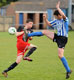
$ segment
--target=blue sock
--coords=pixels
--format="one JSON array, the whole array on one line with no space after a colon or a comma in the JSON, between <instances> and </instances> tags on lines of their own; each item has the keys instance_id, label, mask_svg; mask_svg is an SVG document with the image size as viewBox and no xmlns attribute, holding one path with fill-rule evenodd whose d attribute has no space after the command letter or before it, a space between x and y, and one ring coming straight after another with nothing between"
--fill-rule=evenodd
<instances>
[{"instance_id":1,"label":"blue sock","mask_svg":"<svg viewBox=\"0 0 74 80\"><path fill-rule=\"evenodd\" d=\"M70 69L68 65L67 61L65 57L62 57L61 60L67 72L70 72Z\"/></svg>"},{"instance_id":2,"label":"blue sock","mask_svg":"<svg viewBox=\"0 0 74 80\"><path fill-rule=\"evenodd\" d=\"M41 32L31 32L33 33L28 33L28 37L35 36L43 36L43 33Z\"/></svg>"}]
</instances>

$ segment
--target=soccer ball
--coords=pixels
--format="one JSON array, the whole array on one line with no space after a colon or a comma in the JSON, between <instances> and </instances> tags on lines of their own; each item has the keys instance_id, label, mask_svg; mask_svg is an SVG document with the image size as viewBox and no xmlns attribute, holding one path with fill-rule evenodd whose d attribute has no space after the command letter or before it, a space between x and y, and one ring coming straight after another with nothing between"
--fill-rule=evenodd
<instances>
[{"instance_id":1,"label":"soccer ball","mask_svg":"<svg viewBox=\"0 0 74 80\"><path fill-rule=\"evenodd\" d=\"M14 27L10 27L8 30L9 34L13 34L12 35L16 33L16 28Z\"/></svg>"}]
</instances>

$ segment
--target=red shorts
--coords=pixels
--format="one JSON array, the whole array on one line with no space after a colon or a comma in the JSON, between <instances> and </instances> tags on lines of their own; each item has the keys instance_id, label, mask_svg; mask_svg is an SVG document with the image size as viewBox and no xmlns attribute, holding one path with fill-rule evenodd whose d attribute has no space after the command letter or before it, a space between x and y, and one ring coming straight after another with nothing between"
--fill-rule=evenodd
<instances>
[{"instance_id":1,"label":"red shorts","mask_svg":"<svg viewBox=\"0 0 74 80\"><path fill-rule=\"evenodd\" d=\"M30 43L26 42L25 42L22 40L18 40L17 43L17 56L23 55L23 57L26 51L27 51L29 46L30 46Z\"/></svg>"}]
</instances>

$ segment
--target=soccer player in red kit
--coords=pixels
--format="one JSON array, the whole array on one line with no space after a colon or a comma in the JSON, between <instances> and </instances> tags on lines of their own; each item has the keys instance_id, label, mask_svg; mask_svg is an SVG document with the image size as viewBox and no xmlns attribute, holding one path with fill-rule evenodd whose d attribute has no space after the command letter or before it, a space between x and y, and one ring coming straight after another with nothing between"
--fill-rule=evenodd
<instances>
[{"instance_id":1,"label":"soccer player in red kit","mask_svg":"<svg viewBox=\"0 0 74 80\"><path fill-rule=\"evenodd\" d=\"M13 69L21 62L22 58L25 60L31 61L33 60L28 57L38 48L34 45L29 43L28 42L29 38L31 41L32 39L33 38L29 37L26 42L24 39L24 34L25 36L24 31L24 27L23 26L19 26L19 28L18 28L16 33L17 41L17 46L16 44L17 48L17 56L16 61L5 70L1 73L6 77L8 76L7 72ZM31 29L33 24L32 20L28 19L26 22L25 28L27 29L27 32L31 33L33 31ZM29 51L25 56L24 58L24 56L25 52L29 49Z\"/></svg>"}]
</instances>

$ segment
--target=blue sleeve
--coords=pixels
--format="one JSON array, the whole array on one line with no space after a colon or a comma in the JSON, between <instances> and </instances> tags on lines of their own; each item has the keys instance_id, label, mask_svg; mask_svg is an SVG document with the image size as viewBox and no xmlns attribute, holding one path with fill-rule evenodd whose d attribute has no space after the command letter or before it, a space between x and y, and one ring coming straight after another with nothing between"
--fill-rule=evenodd
<instances>
[{"instance_id":1,"label":"blue sleeve","mask_svg":"<svg viewBox=\"0 0 74 80\"><path fill-rule=\"evenodd\" d=\"M49 23L53 26L57 25L56 24L56 20L52 21Z\"/></svg>"},{"instance_id":2,"label":"blue sleeve","mask_svg":"<svg viewBox=\"0 0 74 80\"><path fill-rule=\"evenodd\" d=\"M66 19L64 20L69 26L69 20L66 16Z\"/></svg>"},{"instance_id":3,"label":"blue sleeve","mask_svg":"<svg viewBox=\"0 0 74 80\"><path fill-rule=\"evenodd\" d=\"M69 24L69 20L66 16L65 23L65 27L68 34L68 28Z\"/></svg>"}]
</instances>

